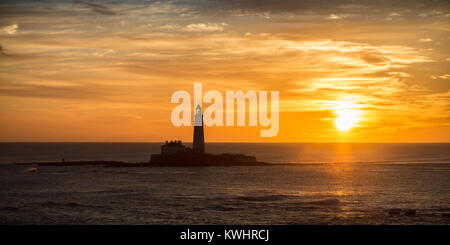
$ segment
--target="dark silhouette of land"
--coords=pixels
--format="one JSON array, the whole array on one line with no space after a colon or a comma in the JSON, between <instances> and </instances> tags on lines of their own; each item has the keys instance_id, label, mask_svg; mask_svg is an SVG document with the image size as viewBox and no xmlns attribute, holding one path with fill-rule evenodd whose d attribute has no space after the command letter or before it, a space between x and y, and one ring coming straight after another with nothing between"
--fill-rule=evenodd
<instances>
[{"instance_id":1,"label":"dark silhouette of land","mask_svg":"<svg viewBox=\"0 0 450 245\"><path fill-rule=\"evenodd\" d=\"M121 161L80 161L50 162L37 162L15 163L21 165L56 166L92 166L115 167L190 167L213 166L267 166L272 164L249 159L253 157L240 154L210 154L206 153L202 155L188 153L188 154L179 155L178 157L164 158L155 161L145 162L139 162L133 163Z\"/></svg>"}]
</instances>

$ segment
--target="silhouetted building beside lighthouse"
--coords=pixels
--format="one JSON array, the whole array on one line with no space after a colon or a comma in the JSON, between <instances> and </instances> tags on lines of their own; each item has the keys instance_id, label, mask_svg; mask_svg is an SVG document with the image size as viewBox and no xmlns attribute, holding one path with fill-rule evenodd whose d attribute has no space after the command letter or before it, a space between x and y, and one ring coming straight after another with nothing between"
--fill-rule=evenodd
<instances>
[{"instance_id":1,"label":"silhouetted building beside lighthouse","mask_svg":"<svg viewBox=\"0 0 450 245\"><path fill-rule=\"evenodd\" d=\"M203 120L202 109L200 105L197 105L196 110L194 116L194 125L193 146L193 150L196 152L204 153L205 151L204 131L203 124Z\"/></svg>"},{"instance_id":2,"label":"silhouetted building beside lighthouse","mask_svg":"<svg viewBox=\"0 0 450 245\"><path fill-rule=\"evenodd\" d=\"M176 140L178 141L166 141L161 147L161 155L165 156L178 154L179 153L187 151L187 148L182 144L181 140Z\"/></svg>"}]
</instances>

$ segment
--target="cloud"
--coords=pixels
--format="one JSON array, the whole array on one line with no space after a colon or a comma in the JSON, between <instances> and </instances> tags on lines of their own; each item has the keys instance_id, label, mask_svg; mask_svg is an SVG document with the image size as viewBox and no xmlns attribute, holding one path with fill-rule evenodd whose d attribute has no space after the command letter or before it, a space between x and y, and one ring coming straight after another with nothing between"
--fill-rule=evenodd
<instances>
[{"instance_id":1,"label":"cloud","mask_svg":"<svg viewBox=\"0 0 450 245\"><path fill-rule=\"evenodd\" d=\"M420 17L424 18L432 16L437 16L445 14L444 12L437 10L431 10L431 11L420 13L419 16Z\"/></svg>"},{"instance_id":2,"label":"cloud","mask_svg":"<svg viewBox=\"0 0 450 245\"><path fill-rule=\"evenodd\" d=\"M8 56L8 54L6 54L2 45L0 45L0 56Z\"/></svg>"},{"instance_id":3,"label":"cloud","mask_svg":"<svg viewBox=\"0 0 450 245\"><path fill-rule=\"evenodd\" d=\"M272 15L289 13L310 14L322 14L326 16L335 15L336 19L343 17L334 13L338 9L343 14L359 14L369 18L369 14L376 15L381 18L387 13L394 13L394 17L398 13L403 13L404 11L415 12L415 18L418 14L426 12L429 15L437 16L442 13L441 9L448 9L449 5L448 1L442 0L433 1L411 0L386 1L380 0L365 1L345 0L318 0L314 1L306 0L287 0L271 1L249 0L211 0L207 1L185 1L185 5L190 7L204 14L215 15L219 13L223 13L233 15L248 15L246 16L268 13Z\"/></svg>"},{"instance_id":4,"label":"cloud","mask_svg":"<svg viewBox=\"0 0 450 245\"><path fill-rule=\"evenodd\" d=\"M229 25L223 22L221 23L197 23L189 24L185 26L184 27L177 24L166 24L159 27L159 29L168 30L166 31L180 30L186 32L219 32L223 31L226 26L228 26Z\"/></svg>"},{"instance_id":5,"label":"cloud","mask_svg":"<svg viewBox=\"0 0 450 245\"><path fill-rule=\"evenodd\" d=\"M174 24L166 24L161 26L158 28L165 30L175 30L180 29L180 25Z\"/></svg>"},{"instance_id":6,"label":"cloud","mask_svg":"<svg viewBox=\"0 0 450 245\"><path fill-rule=\"evenodd\" d=\"M409 77L411 76L407 73L403 72L390 72L387 74L391 75L405 78Z\"/></svg>"},{"instance_id":7,"label":"cloud","mask_svg":"<svg viewBox=\"0 0 450 245\"><path fill-rule=\"evenodd\" d=\"M430 38L422 38L416 41L419 41L417 42L426 43L434 41Z\"/></svg>"},{"instance_id":8,"label":"cloud","mask_svg":"<svg viewBox=\"0 0 450 245\"><path fill-rule=\"evenodd\" d=\"M3 84L0 88L0 95L3 96L21 97L32 98L55 99L74 100L97 99L101 96L99 90L92 88L88 88L85 86L47 86L28 84L21 84L15 85L7 84Z\"/></svg>"},{"instance_id":9,"label":"cloud","mask_svg":"<svg viewBox=\"0 0 450 245\"><path fill-rule=\"evenodd\" d=\"M347 17L350 15L346 14L342 15L330 14L327 18L327 19L332 20L339 20Z\"/></svg>"},{"instance_id":10,"label":"cloud","mask_svg":"<svg viewBox=\"0 0 450 245\"><path fill-rule=\"evenodd\" d=\"M100 52L96 52L92 55L99 57L102 57L109 54L113 54L116 52L112 49L107 49L109 50L104 50Z\"/></svg>"},{"instance_id":11,"label":"cloud","mask_svg":"<svg viewBox=\"0 0 450 245\"><path fill-rule=\"evenodd\" d=\"M364 53L361 57L361 59L365 61L366 63L374 65L384 65L388 64L390 60L387 58L379 54Z\"/></svg>"},{"instance_id":12,"label":"cloud","mask_svg":"<svg viewBox=\"0 0 450 245\"><path fill-rule=\"evenodd\" d=\"M450 74L446 74L442 75L438 76L440 75L432 75L431 78L435 80L436 79L442 79L447 80L445 79L450 79Z\"/></svg>"},{"instance_id":13,"label":"cloud","mask_svg":"<svg viewBox=\"0 0 450 245\"><path fill-rule=\"evenodd\" d=\"M0 27L0 32L3 32L10 35L16 34L19 26L18 24L13 24L11 25L2 27L1 29Z\"/></svg>"},{"instance_id":14,"label":"cloud","mask_svg":"<svg viewBox=\"0 0 450 245\"><path fill-rule=\"evenodd\" d=\"M82 1L75 0L74 3L78 3L83 5L86 7L90 8L93 12L105 15L116 15L116 13L106 6L101 4Z\"/></svg>"},{"instance_id":15,"label":"cloud","mask_svg":"<svg viewBox=\"0 0 450 245\"><path fill-rule=\"evenodd\" d=\"M198 23L196 24L190 24L186 26L183 30L189 32L213 32L222 31L225 29L223 28L229 25L225 23Z\"/></svg>"}]
</instances>

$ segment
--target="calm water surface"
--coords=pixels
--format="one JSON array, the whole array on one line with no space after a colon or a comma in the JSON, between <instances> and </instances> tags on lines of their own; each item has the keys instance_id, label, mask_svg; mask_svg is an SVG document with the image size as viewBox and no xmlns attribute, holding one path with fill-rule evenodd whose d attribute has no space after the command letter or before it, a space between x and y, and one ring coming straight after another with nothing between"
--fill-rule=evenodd
<instances>
[{"instance_id":1,"label":"calm water surface","mask_svg":"<svg viewBox=\"0 0 450 245\"><path fill-rule=\"evenodd\" d=\"M14 165L14 162L59 160L63 158L70 160L103 160L148 161L149 152L158 153L159 144L149 143L0 143L0 223L5 224L450 224L450 174L450 144L207 144L207 150L211 152L229 152L254 154L260 160L286 164L273 166L245 167L130 168L76 167L38 167L38 173L23 172L30 166ZM412 209L417 212L409 217L405 212Z\"/></svg>"}]
</instances>

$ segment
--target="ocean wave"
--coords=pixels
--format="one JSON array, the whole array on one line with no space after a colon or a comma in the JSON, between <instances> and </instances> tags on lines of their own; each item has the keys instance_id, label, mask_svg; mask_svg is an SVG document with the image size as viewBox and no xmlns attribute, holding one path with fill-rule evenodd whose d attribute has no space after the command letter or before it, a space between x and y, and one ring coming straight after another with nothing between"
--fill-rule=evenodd
<instances>
[{"instance_id":1,"label":"ocean wave","mask_svg":"<svg viewBox=\"0 0 450 245\"><path fill-rule=\"evenodd\" d=\"M416 215L417 211L414 209L406 209L396 208L393 208L385 210L389 215L402 215L400 214L407 216L412 216Z\"/></svg>"},{"instance_id":2,"label":"ocean wave","mask_svg":"<svg viewBox=\"0 0 450 245\"><path fill-rule=\"evenodd\" d=\"M287 199L291 197L292 196L284 195L264 195L260 196L242 196L235 198L237 199L247 201L278 201Z\"/></svg>"},{"instance_id":3,"label":"ocean wave","mask_svg":"<svg viewBox=\"0 0 450 245\"><path fill-rule=\"evenodd\" d=\"M289 203L295 202L296 205L303 206L335 206L343 204L340 200L335 198L319 199L317 197L313 200L311 195L301 195L289 194L267 193L266 195L262 195L250 194L238 196L228 195L221 195L219 199L232 199L250 202L273 202L286 201ZM304 199L311 200L313 201L304 201Z\"/></svg>"},{"instance_id":4,"label":"ocean wave","mask_svg":"<svg viewBox=\"0 0 450 245\"><path fill-rule=\"evenodd\" d=\"M40 203L40 206L45 207L60 207L77 208L81 207L84 208L104 208L103 206L89 205L85 204L81 204L74 202L59 202L48 201Z\"/></svg>"},{"instance_id":5,"label":"ocean wave","mask_svg":"<svg viewBox=\"0 0 450 245\"><path fill-rule=\"evenodd\" d=\"M16 212L19 211L19 208L15 207L5 206L4 207L0 207L0 211Z\"/></svg>"},{"instance_id":6,"label":"ocean wave","mask_svg":"<svg viewBox=\"0 0 450 245\"><path fill-rule=\"evenodd\" d=\"M323 206L336 206L341 204L340 200L336 199L323 199L325 200L321 200L309 202L305 202L304 204L316 205Z\"/></svg>"},{"instance_id":7,"label":"ocean wave","mask_svg":"<svg viewBox=\"0 0 450 245\"><path fill-rule=\"evenodd\" d=\"M227 206L221 205L217 205L219 206L212 206L208 207L208 209L216 211L231 211L238 210L238 208L234 207Z\"/></svg>"},{"instance_id":8,"label":"ocean wave","mask_svg":"<svg viewBox=\"0 0 450 245\"><path fill-rule=\"evenodd\" d=\"M436 209L437 211L444 212L450 212L450 207L440 207Z\"/></svg>"}]
</instances>

